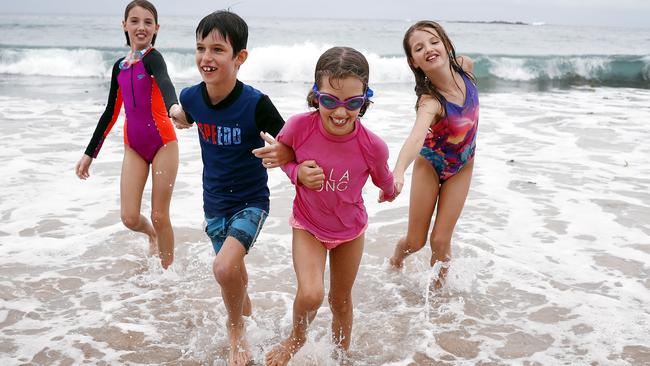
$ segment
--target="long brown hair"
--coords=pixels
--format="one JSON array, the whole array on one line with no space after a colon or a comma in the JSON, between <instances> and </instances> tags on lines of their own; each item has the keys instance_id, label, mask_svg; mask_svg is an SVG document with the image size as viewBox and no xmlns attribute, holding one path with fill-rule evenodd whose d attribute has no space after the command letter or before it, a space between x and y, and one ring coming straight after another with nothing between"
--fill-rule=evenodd
<instances>
[{"instance_id":1,"label":"long brown hair","mask_svg":"<svg viewBox=\"0 0 650 366\"><path fill-rule=\"evenodd\" d=\"M320 90L321 84L325 76L331 79L343 79L349 77L354 77L359 79L363 85L364 94L368 92L369 72L369 65L365 57L358 51L349 47L333 47L324 52L318 60L315 69L315 84ZM319 104L315 97L315 92L311 89L307 96L307 102L309 107L319 108ZM371 102L367 97L359 112L359 117L363 116Z\"/></svg>"},{"instance_id":2,"label":"long brown hair","mask_svg":"<svg viewBox=\"0 0 650 366\"><path fill-rule=\"evenodd\" d=\"M157 11L154 5L150 2L146 0L133 0L126 6L124 14L124 21L127 21L130 10L137 6L141 7L149 11L153 14L154 18L155 24L158 24L158 16ZM130 40L127 32L125 30L124 34L125 34L127 46L130 46ZM152 47L155 43L157 33L153 35L151 43Z\"/></svg>"},{"instance_id":3,"label":"long brown hair","mask_svg":"<svg viewBox=\"0 0 650 366\"><path fill-rule=\"evenodd\" d=\"M429 80L422 69L414 67L411 62L412 58L410 43L410 39L413 33L417 30L428 32L432 34L431 30L435 31L442 42L447 52L449 59L450 70L452 73L455 71L470 78L475 83L475 79L473 75L464 71L458 62L453 44L441 25L433 21L419 21L411 26L406 32L403 41L403 46L408 62L410 68L414 74L416 83L415 92L419 101L421 95L426 94L430 95L436 99L444 107L446 99Z\"/></svg>"}]
</instances>

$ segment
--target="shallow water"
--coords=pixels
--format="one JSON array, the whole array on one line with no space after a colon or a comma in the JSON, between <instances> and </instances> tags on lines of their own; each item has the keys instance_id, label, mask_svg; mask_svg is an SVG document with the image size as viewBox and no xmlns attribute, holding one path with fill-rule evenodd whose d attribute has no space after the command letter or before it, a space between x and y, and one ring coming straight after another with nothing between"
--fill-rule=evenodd
<instances>
[{"instance_id":1,"label":"shallow water","mask_svg":"<svg viewBox=\"0 0 650 366\"><path fill-rule=\"evenodd\" d=\"M351 353L357 365L546 365L551 364L636 365L649 364L650 294L650 129L650 91L641 89L573 88L540 93L504 92L482 93L479 138L472 187L453 239L453 259L446 284L440 291L429 292L435 275L429 264L429 247L409 258L402 273L387 271L387 258L406 227L409 183L395 203L376 204L377 189L369 183L364 194L370 218L364 257L354 290L355 316ZM124 228L119 219L119 176L122 154L122 120L118 122L91 168L91 179L78 181L72 169L86 146L105 101L106 82L94 79L8 77L0 82L0 132L2 136L0 189L0 351L0 364L144 364L223 365L226 354L224 306L211 272L212 248L202 230L201 165L196 130L178 131L181 160L171 211L176 240L176 260L170 271L164 272L156 260L146 258L147 239ZM247 262L254 313L246 323L256 362L289 331L295 282L291 261L289 215L294 190L282 172L270 171L271 213ZM387 141L393 163L414 119L412 88L404 84L379 85L376 100L363 123ZM330 365L329 324L332 316L325 302L310 329L308 344L296 355L293 365ZM304 83L258 83L254 85L268 93L285 118L304 109ZM148 215L150 188L146 187L143 212Z\"/></svg>"}]
</instances>

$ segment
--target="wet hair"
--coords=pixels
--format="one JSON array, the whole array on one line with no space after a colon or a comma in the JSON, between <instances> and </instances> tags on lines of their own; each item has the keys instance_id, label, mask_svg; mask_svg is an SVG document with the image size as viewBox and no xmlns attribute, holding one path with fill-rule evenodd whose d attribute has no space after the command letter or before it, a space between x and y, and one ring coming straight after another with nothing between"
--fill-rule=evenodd
<instances>
[{"instance_id":1,"label":"wet hair","mask_svg":"<svg viewBox=\"0 0 650 366\"><path fill-rule=\"evenodd\" d=\"M410 27L406 32L403 41L403 47L408 60L409 66L414 74L416 83L415 90L419 102L421 95L426 94L430 95L436 99L444 107L446 99L428 79L422 69L414 67L411 62L412 58L410 40L413 33L417 30L424 31L436 35L431 31L434 30L439 38L442 42L449 56L450 71L455 71L470 78L475 83L475 79L473 75L464 71L458 62L454 46L450 39L440 24L433 21L419 21Z\"/></svg>"},{"instance_id":2,"label":"wet hair","mask_svg":"<svg viewBox=\"0 0 650 366\"><path fill-rule=\"evenodd\" d=\"M199 23L196 29L196 35L197 39L204 39L215 29L223 38L229 42L233 50L233 57L235 57L239 52L247 47L248 31L248 27L246 22L241 17L234 13L227 10L219 10L204 17Z\"/></svg>"},{"instance_id":3,"label":"wet hair","mask_svg":"<svg viewBox=\"0 0 650 366\"><path fill-rule=\"evenodd\" d=\"M363 84L363 88L364 96L368 89L369 73L369 65L365 57L358 51L349 47L333 47L324 52L317 61L314 78L316 86L320 89L326 77L332 87L332 79L343 79L349 77L354 77L359 79ZM313 90L310 90L307 96L307 100L308 106L318 109L319 105L318 101ZM367 98L364 104L360 109L359 117L363 116L371 102Z\"/></svg>"},{"instance_id":4,"label":"wet hair","mask_svg":"<svg viewBox=\"0 0 650 366\"><path fill-rule=\"evenodd\" d=\"M149 11L153 14L154 18L155 24L158 24L158 16L157 11L154 5L150 2L146 0L133 0L126 6L124 14L124 21L127 22L129 12L136 6L141 7ZM131 46L129 37L128 32L124 32L126 38L126 42L127 46ZM157 34L154 34L151 43L152 47L154 45L156 40Z\"/></svg>"}]
</instances>

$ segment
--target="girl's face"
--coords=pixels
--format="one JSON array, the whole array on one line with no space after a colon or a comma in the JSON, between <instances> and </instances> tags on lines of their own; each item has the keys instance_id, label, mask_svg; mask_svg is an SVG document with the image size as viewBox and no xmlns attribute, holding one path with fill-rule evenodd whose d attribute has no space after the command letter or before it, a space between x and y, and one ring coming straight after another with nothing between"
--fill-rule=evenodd
<instances>
[{"instance_id":1,"label":"girl's face","mask_svg":"<svg viewBox=\"0 0 650 366\"><path fill-rule=\"evenodd\" d=\"M323 126L327 132L333 135L344 135L349 134L354 131L355 125L360 109L350 110L341 105L339 105L331 109L326 108L322 103L319 103L319 111ZM364 95L364 86L362 81L358 78L352 76L341 79L332 79L328 77L324 77L319 84L319 90L320 94L327 94L338 99L341 103L351 98Z\"/></svg>"},{"instance_id":2,"label":"girl's face","mask_svg":"<svg viewBox=\"0 0 650 366\"><path fill-rule=\"evenodd\" d=\"M428 28L424 30L415 30L409 38L410 52L409 63L415 68L421 69L426 73L444 67L448 69L449 58L447 50L442 40L436 31L432 28Z\"/></svg>"},{"instance_id":3,"label":"girl's face","mask_svg":"<svg viewBox=\"0 0 650 366\"><path fill-rule=\"evenodd\" d=\"M122 22L124 31L128 33L131 47L136 50L141 50L146 48L150 45L154 35L158 32L159 26L155 21L154 15L148 10L139 6L135 6L129 11L127 19Z\"/></svg>"}]
</instances>

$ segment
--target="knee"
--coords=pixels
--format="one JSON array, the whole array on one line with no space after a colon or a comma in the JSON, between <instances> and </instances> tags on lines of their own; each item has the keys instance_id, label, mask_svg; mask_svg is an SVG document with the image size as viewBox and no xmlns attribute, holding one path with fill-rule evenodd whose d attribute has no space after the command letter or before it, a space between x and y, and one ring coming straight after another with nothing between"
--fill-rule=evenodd
<instances>
[{"instance_id":1,"label":"knee","mask_svg":"<svg viewBox=\"0 0 650 366\"><path fill-rule=\"evenodd\" d=\"M169 214L168 213L164 213L158 210L154 210L151 214L151 221L155 229L158 230L168 227L170 224Z\"/></svg>"},{"instance_id":2,"label":"knee","mask_svg":"<svg viewBox=\"0 0 650 366\"><path fill-rule=\"evenodd\" d=\"M351 294L348 294L344 296L331 296L333 295L328 296L329 305L333 314L341 315L353 312L352 311L352 299Z\"/></svg>"},{"instance_id":3,"label":"knee","mask_svg":"<svg viewBox=\"0 0 650 366\"><path fill-rule=\"evenodd\" d=\"M324 296L324 291L323 287L319 287L311 289L303 290L304 289L299 290L295 300L298 301L309 311L316 311L321 306Z\"/></svg>"},{"instance_id":4,"label":"knee","mask_svg":"<svg viewBox=\"0 0 650 366\"><path fill-rule=\"evenodd\" d=\"M219 284L223 286L223 285L235 283L235 281L241 281L242 277L239 266L234 264L229 263L224 261L219 261L215 258L213 265L213 273L216 280Z\"/></svg>"},{"instance_id":5,"label":"knee","mask_svg":"<svg viewBox=\"0 0 650 366\"><path fill-rule=\"evenodd\" d=\"M426 243L426 238L424 237L407 236L407 237L403 239L402 238L403 242L402 248L404 248L405 252L409 253L413 253L418 251L423 248Z\"/></svg>"},{"instance_id":6,"label":"knee","mask_svg":"<svg viewBox=\"0 0 650 366\"><path fill-rule=\"evenodd\" d=\"M121 220L124 225L128 228L132 230L136 230L138 227L140 223L140 214L138 213L128 213L122 212L121 215Z\"/></svg>"},{"instance_id":7,"label":"knee","mask_svg":"<svg viewBox=\"0 0 650 366\"><path fill-rule=\"evenodd\" d=\"M444 235L433 233L430 241L431 247L433 252L440 253L445 253L449 250L451 242L451 237L448 235Z\"/></svg>"}]
</instances>

